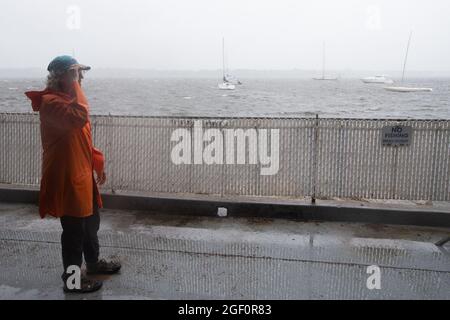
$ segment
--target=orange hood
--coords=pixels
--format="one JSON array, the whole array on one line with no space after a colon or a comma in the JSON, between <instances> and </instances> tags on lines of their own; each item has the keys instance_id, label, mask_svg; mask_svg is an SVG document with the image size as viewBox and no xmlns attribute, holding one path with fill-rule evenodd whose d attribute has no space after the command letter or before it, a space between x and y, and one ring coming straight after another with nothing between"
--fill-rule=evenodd
<instances>
[{"instance_id":1,"label":"orange hood","mask_svg":"<svg viewBox=\"0 0 450 320\"><path fill-rule=\"evenodd\" d=\"M67 99L71 97L69 95L62 92L57 92L46 88L45 90L37 91L29 91L25 92L25 94L31 101L31 103L33 111L39 111L41 107L42 101L42 97L47 94L51 94L60 96L61 97Z\"/></svg>"}]
</instances>

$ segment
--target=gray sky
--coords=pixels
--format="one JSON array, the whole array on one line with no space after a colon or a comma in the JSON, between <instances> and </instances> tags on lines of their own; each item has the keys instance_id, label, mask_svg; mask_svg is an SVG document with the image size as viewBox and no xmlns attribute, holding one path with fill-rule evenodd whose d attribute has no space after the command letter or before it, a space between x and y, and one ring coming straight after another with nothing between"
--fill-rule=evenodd
<instances>
[{"instance_id":1,"label":"gray sky","mask_svg":"<svg viewBox=\"0 0 450 320\"><path fill-rule=\"evenodd\" d=\"M327 42L327 69L379 70L401 70L410 29L414 31L408 65L409 70L450 71L450 0L313 0L309 1L291 0L128 0L73 0L69 1L43 0L2 0L0 6L0 68L46 67L49 61L56 55L74 53L79 60L94 67L147 68L181 70L216 69L221 67L221 40L225 36L228 66L232 69L320 69L322 61L322 42Z\"/></svg>"}]
</instances>

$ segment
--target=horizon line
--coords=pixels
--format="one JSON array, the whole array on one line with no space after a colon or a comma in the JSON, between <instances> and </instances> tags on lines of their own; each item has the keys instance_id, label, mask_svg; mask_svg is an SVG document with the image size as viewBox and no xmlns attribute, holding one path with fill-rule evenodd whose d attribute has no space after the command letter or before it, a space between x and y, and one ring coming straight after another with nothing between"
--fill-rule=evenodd
<instances>
[{"instance_id":1,"label":"horizon line","mask_svg":"<svg viewBox=\"0 0 450 320\"><path fill-rule=\"evenodd\" d=\"M206 68L198 69L164 69L148 67L95 67L91 70L125 70L148 71L178 72L213 72L222 71L222 68L210 69ZM312 72L316 72L319 68L314 69L294 68L269 68L265 69L253 68L233 68L229 70L238 71L265 71L284 72L288 71L291 72L295 71ZM339 68L332 69L331 68L326 70L329 72L388 72L402 72L402 69L361 69ZM3 70L38 70L47 72L46 67L0 67L0 71ZM417 69L412 69L407 72L429 72L450 73L450 70Z\"/></svg>"}]
</instances>

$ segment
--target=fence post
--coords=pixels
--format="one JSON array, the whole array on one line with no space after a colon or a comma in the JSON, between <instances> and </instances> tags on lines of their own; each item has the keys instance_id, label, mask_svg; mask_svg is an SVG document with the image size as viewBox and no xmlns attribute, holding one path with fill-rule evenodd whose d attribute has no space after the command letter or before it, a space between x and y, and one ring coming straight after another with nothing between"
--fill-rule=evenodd
<instances>
[{"instance_id":1,"label":"fence post","mask_svg":"<svg viewBox=\"0 0 450 320\"><path fill-rule=\"evenodd\" d=\"M114 180L115 170L114 165L116 161L112 155L112 142L115 141L114 133L115 134L113 119L114 119L110 112L106 118L107 120L105 124L105 125L107 129L106 142L110 159L109 161L110 165L109 168L110 172L108 174L110 175L111 191L112 194L115 194L116 192L114 185Z\"/></svg>"},{"instance_id":2,"label":"fence post","mask_svg":"<svg viewBox=\"0 0 450 320\"><path fill-rule=\"evenodd\" d=\"M393 173L393 177L391 191L391 199L398 199L397 192L397 185L398 165L398 160L399 146L394 146L394 156Z\"/></svg>"},{"instance_id":3,"label":"fence post","mask_svg":"<svg viewBox=\"0 0 450 320\"><path fill-rule=\"evenodd\" d=\"M311 202L312 200L312 204L316 204L316 193L318 170L318 162L317 164L318 158L318 137L319 117L317 113L316 115L314 129L313 150L313 192Z\"/></svg>"}]
</instances>

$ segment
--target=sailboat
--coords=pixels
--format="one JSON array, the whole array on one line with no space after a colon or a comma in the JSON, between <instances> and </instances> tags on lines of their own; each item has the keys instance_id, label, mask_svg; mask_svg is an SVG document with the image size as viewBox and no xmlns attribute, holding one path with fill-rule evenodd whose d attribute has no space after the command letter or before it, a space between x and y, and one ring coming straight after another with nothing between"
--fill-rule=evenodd
<instances>
[{"instance_id":1,"label":"sailboat","mask_svg":"<svg viewBox=\"0 0 450 320\"><path fill-rule=\"evenodd\" d=\"M238 85L242 85L242 82L235 77L235 76L228 74L226 74L225 77L226 81L233 84Z\"/></svg>"},{"instance_id":2,"label":"sailboat","mask_svg":"<svg viewBox=\"0 0 450 320\"><path fill-rule=\"evenodd\" d=\"M315 80L335 81L338 79L336 78L330 77L326 77L325 74L325 41L323 44L323 51L322 68L322 77L318 78L312 78Z\"/></svg>"},{"instance_id":3,"label":"sailboat","mask_svg":"<svg viewBox=\"0 0 450 320\"><path fill-rule=\"evenodd\" d=\"M404 93L413 92L430 92L434 90L431 88L411 87L400 86L392 87L394 86L390 87L384 87L385 90L393 92L400 92ZM402 75L402 79L401 83L403 83L405 78L405 72L407 60L409 52L410 44L412 36L412 31L411 31L408 42L403 67Z\"/></svg>"},{"instance_id":4,"label":"sailboat","mask_svg":"<svg viewBox=\"0 0 450 320\"><path fill-rule=\"evenodd\" d=\"M361 80L363 83L370 84L392 84L395 82L387 76L383 75L377 75L375 76L362 78Z\"/></svg>"},{"instance_id":5,"label":"sailboat","mask_svg":"<svg viewBox=\"0 0 450 320\"><path fill-rule=\"evenodd\" d=\"M241 84L238 80L226 73L225 60L225 46L224 37L222 43L223 62L222 67L223 71L222 76L222 80L223 82L218 84L218 88L222 90L234 90L235 88L235 83L237 84Z\"/></svg>"}]
</instances>

